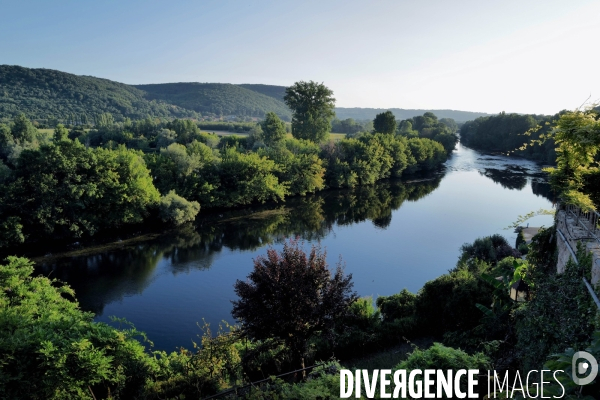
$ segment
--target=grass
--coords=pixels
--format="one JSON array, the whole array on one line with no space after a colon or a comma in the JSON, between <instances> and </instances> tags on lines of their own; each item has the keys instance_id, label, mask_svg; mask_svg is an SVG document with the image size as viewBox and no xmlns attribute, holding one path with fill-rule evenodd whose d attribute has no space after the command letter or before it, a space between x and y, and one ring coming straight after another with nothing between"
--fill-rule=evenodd
<instances>
[{"instance_id":1,"label":"grass","mask_svg":"<svg viewBox=\"0 0 600 400\"><path fill-rule=\"evenodd\" d=\"M249 135L248 133L242 133L225 131L211 130L202 130L202 132L210 133L215 134L219 136L236 136L245 137Z\"/></svg>"},{"instance_id":2,"label":"grass","mask_svg":"<svg viewBox=\"0 0 600 400\"><path fill-rule=\"evenodd\" d=\"M345 138L346 136L346 134L344 133L330 133L330 138L334 141L336 142L341 140Z\"/></svg>"}]
</instances>

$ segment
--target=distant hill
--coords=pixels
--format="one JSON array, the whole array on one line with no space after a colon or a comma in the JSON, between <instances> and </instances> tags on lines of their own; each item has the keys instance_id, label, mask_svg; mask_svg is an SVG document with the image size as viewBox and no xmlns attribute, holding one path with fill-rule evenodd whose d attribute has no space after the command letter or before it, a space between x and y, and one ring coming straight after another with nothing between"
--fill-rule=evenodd
<instances>
[{"instance_id":1,"label":"distant hill","mask_svg":"<svg viewBox=\"0 0 600 400\"><path fill-rule=\"evenodd\" d=\"M269 96L278 100L282 102L285 95L286 86L280 86L260 84L239 84L236 86L240 86L253 91Z\"/></svg>"},{"instance_id":2,"label":"distant hill","mask_svg":"<svg viewBox=\"0 0 600 400\"><path fill-rule=\"evenodd\" d=\"M66 118L71 115L75 115L79 118L84 114L91 120L95 115L107 112L112 114L116 117L128 117L134 119L144 118L150 116L171 118L194 117L196 113L171 104L146 99L144 92L129 85L124 84L104 79L87 76L80 76L49 69L31 69L18 66L0 65L0 118L11 118L20 113L24 113L31 119L44 119L52 116L58 118Z\"/></svg>"},{"instance_id":3,"label":"distant hill","mask_svg":"<svg viewBox=\"0 0 600 400\"><path fill-rule=\"evenodd\" d=\"M118 119L126 118L139 119L149 116L167 118L198 118L199 114L216 116L263 117L267 111L274 111L283 119L289 121L292 113L283 102L286 86L255 84L199 83L177 83L129 85L105 79L88 76L80 76L50 69L31 69L18 66L0 65L0 119L10 119L22 112L32 119L45 119L51 117L63 119L74 116L79 120L86 119L92 121L94 116L103 113L110 113ZM451 110L417 110L390 108L398 120L406 119L431 111L439 118L452 118L458 122L463 122L492 114ZM377 108L335 108L338 119L373 120L377 114L389 110Z\"/></svg>"},{"instance_id":4,"label":"distant hill","mask_svg":"<svg viewBox=\"0 0 600 400\"><path fill-rule=\"evenodd\" d=\"M452 110L436 110L414 109L384 108L346 108L336 107L335 111L337 118L341 120L352 118L356 120L373 120L377 114L387 111L392 111L398 121L422 115L426 112L433 112L439 119L444 118L451 118L460 123L475 119L479 117L493 115L487 113Z\"/></svg>"},{"instance_id":5,"label":"distant hill","mask_svg":"<svg viewBox=\"0 0 600 400\"><path fill-rule=\"evenodd\" d=\"M181 107L203 113L210 113L224 116L229 115L259 117L263 117L266 112L273 111L285 120L291 120L291 112L283 102L266 93L276 94L281 87L265 85L240 85L217 83L169 83L165 84L157 84L137 85L133 86L147 93L146 98L165 101Z\"/></svg>"}]
</instances>

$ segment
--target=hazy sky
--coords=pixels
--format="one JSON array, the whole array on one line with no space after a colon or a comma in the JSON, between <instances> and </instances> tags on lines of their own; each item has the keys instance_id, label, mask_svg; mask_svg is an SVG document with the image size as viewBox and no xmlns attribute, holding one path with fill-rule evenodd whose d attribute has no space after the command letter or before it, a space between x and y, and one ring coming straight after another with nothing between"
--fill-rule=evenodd
<instances>
[{"instance_id":1,"label":"hazy sky","mask_svg":"<svg viewBox=\"0 0 600 400\"><path fill-rule=\"evenodd\" d=\"M600 2L591 0L416 1L329 1L223 1L12 1L0 0L0 64L50 68L82 75L92 75L131 84L196 81L202 82L253 83L289 85L298 80L312 80L323 82L334 91L338 107L354 107L454 109L487 112L555 113L560 110L578 108L591 94L591 101L600 99L600 50Z\"/></svg>"}]
</instances>

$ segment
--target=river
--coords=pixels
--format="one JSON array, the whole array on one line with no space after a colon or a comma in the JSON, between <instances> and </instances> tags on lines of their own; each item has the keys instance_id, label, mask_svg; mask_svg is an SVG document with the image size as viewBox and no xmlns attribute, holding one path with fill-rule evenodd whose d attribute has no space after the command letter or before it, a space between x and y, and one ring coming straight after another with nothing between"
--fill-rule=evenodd
<instances>
[{"instance_id":1,"label":"river","mask_svg":"<svg viewBox=\"0 0 600 400\"><path fill-rule=\"evenodd\" d=\"M342 258L346 273L352 273L355 290L362 296L392 295L405 288L416 293L426 281L436 278L455 266L461 245L482 236L498 233L504 235L513 246L517 235L505 228L522 215L541 208L551 209L552 194L539 165L526 160L483 154L459 145L442 169L418 182L387 181L377 185L349 190L328 191L308 197L288 199L284 204L264 205L201 218L195 227L188 227L145 240L129 241L110 249L82 255L55 257L37 262L37 272L63 280L73 286L82 309L96 313L96 321L110 322L109 316L124 318L146 333L157 349L171 351L179 347L192 348L192 339L198 343L203 319L215 330L222 319L231 323L231 300L236 298L232 287L237 279L244 280L252 269L254 258L265 253L269 245L281 250L285 238L298 237L304 240L307 250L311 244L320 244L327 252L328 263L333 266ZM551 226L552 216L539 216L528 221L531 226Z\"/></svg>"}]
</instances>

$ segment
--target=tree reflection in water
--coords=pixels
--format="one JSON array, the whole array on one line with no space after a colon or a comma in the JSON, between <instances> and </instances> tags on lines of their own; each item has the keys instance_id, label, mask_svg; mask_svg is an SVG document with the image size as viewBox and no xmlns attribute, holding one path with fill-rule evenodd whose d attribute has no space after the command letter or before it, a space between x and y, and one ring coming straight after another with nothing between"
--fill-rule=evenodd
<instances>
[{"instance_id":1,"label":"tree reflection in water","mask_svg":"<svg viewBox=\"0 0 600 400\"><path fill-rule=\"evenodd\" d=\"M311 241L323 238L330 234L334 225L350 225L369 220L379 229L386 229L391 222L393 211L401 207L404 201L415 201L429 194L439 186L441 176L424 182L404 183L397 181L388 181L376 185L356 188L351 190L333 190L305 197L290 198L283 204L270 204L203 216L193 226L189 225L177 230L167 232L155 238L124 245L94 254L52 258L38 263L37 272L67 282L75 289L77 298L84 310L101 314L106 304L121 300L127 296L142 293L155 277L155 270L161 261L167 261L171 274L187 273L191 270L209 269L216 255L225 248L242 251L255 250L272 243L279 243L288 237L298 237Z\"/></svg>"}]
</instances>

